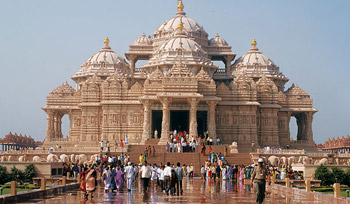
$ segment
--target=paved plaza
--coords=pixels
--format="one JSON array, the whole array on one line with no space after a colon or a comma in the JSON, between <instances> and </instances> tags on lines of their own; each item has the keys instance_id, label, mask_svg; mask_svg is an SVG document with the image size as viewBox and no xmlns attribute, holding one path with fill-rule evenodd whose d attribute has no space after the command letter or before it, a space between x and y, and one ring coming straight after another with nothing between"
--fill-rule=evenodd
<instances>
[{"instance_id":1,"label":"paved plaza","mask_svg":"<svg viewBox=\"0 0 350 204\"><path fill-rule=\"evenodd\" d=\"M215 182L211 181L204 181L197 178L191 180L186 179L183 184L184 190L184 194L179 196L166 196L165 193L159 192L157 188L151 188L147 193L143 194L140 183L134 183L132 192L126 192L124 191L112 193L104 193L103 185L99 183L98 190L94 195L94 198L88 200L84 200L82 195L79 190L73 191L69 191L63 194L53 197L49 197L45 199L30 200L22 203L98 203L241 203L255 203L255 194L251 190L250 185L245 185L241 182L237 183L228 181L219 181ZM293 202L293 199L286 198L273 194L272 195L269 190L264 203L307 203L307 201L297 202ZM310 203L314 203L312 200Z\"/></svg>"}]
</instances>

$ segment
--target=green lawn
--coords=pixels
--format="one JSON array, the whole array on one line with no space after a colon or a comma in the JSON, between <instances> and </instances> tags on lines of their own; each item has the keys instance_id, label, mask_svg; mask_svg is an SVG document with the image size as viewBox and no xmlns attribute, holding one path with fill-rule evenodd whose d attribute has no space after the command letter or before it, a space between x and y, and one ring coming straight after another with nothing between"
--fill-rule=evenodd
<instances>
[{"instance_id":1,"label":"green lawn","mask_svg":"<svg viewBox=\"0 0 350 204\"><path fill-rule=\"evenodd\" d=\"M10 194L11 192L11 188L4 188L3 190L3 194L1 195ZM28 191L33 190L31 189L17 188L17 192Z\"/></svg>"},{"instance_id":2,"label":"green lawn","mask_svg":"<svg viewBox=\"0 0 350 204\"><path fill-rule=\"evenodd\" d=\"M341 192L340 196L343 197L347 197L347 195L346 191L341 191ZM323 192L321 193L334 194L334 192L332 191L325 191L327 192Z\"/></svg>"}]
</instances>

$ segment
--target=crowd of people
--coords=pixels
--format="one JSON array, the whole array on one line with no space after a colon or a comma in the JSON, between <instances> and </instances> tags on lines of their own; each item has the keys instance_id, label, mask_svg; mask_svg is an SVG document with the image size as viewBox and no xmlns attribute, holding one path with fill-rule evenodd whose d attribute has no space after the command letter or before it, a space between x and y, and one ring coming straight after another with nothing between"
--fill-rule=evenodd
<instances>
[{"instance_id":1,"label":"crowd of people","mask_svg":"<svg viewBox=\"0 0 350 204\"><path fill-rule=\"evenodd\" d=\"M139 179L142 183L144 193L148 193L150 185L160 192L163 192L167 195L183 195L182 180L186 177L190 179L194 177L194 168L192 164L188 165L177 163L176 165L169 162L165 165L161 164L159 165L155 164L149 165L147 161L145 161L141 164L137 165L129 162L126 165L120 162L110 162L109 158L106 159L98 160L95 164L87 166L77 166L76 169L81 182L80 189L83 193L85 199L88 199L89 193L93 198L93 192L96 190L98 175L103 182L105 192L111 192L124 190L130 192L132 189L132 184ZM98 174L97 172L102 172L102 174ZM76 171L74 167L72 171Z\"/></svg>"}]
</instances>

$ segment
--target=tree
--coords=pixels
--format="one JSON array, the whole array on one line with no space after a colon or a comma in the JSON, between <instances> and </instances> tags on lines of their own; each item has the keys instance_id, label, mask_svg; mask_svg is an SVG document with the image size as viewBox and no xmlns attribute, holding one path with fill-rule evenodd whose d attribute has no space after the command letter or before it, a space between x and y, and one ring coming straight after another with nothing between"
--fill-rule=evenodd
<instances>
[{"instance_id":1,"label":"tree","mask_svg":"<svg viewBox=\"0 0 350 204\"><path fill-rule=\"evenodd\" d=\"M0 184L4 184L8 182L10 179L10 177L7 171L6 167L0 166Z\"/></svg>"},{"instance_id":2,"label":"tree","mask_svg":"<svg viewBox=\"0 0 350 204\"><path fill-rule=\"evenodd\" d=\"M19 183L23 183L24 177L24 173L20 170L14 166L11 169L11 177L12 181L17 181Z\"/></svg>"},{"instance_id":3,"label":"tree","mask_svg":"<svg viewBox=\"0 0 350 204\"><path fill-rule=\"evenodd\" d=\"M344 184L348 186L350 186L350 168L349 166L345 174L345 179Z\"/></svg>"},{"instance_id":4,"label":"tree","mask_svg":"<svg viewBox=\"0 0 350 204\"><path fill-rule=\"evenodd\" d=\"M24 182L31 183L32 183L33 176L34 178L36 175L35 169L33 164L29 164L31 165L27 165L24 172Z\"/></svg>"},{"instance_id":5,"label":"tree","mask_svg":"<svg viewBox=\"0 0 350 204\"><path fill-rule=\"evenodd\" d=\"M316 169L315 173L315 177L320 180L321 180L321 185L324 186L332 185L334 182L334 178L331 172L322 164Z\"/></svg>"},{"instance_id":6,"label":"tree","mask_svg":"<svg viewBox=\"0 0 350 204\"><path fill-rule=\"evenodd\" d=\"M343 170L337 167L332 167L333 182L334 181L336 183L345 184L346 180L346 175Z\"/></svg>"}]
</instances>

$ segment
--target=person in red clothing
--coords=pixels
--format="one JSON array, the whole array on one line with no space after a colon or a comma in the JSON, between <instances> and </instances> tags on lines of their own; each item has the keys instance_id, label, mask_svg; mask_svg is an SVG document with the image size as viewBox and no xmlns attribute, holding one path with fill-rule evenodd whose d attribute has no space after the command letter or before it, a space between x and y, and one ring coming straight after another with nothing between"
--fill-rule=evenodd
<instances>
[{"instance_id":1,"label":"person in red clothing","mask_svg":"<svg viewBox=\"0 0 350 204\"><path fill-rule=\"evenodd\" d=\"M121 151L123 152L124 148L124 144L122 140L120 142Z\"/></svg>"}]
</instances>

